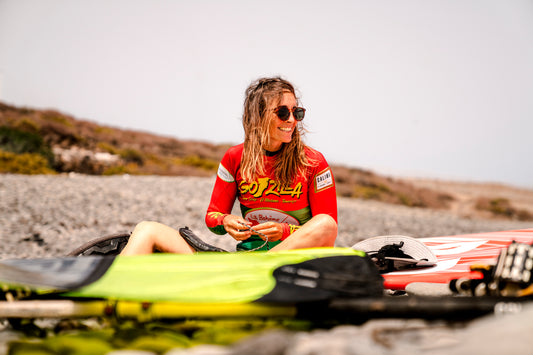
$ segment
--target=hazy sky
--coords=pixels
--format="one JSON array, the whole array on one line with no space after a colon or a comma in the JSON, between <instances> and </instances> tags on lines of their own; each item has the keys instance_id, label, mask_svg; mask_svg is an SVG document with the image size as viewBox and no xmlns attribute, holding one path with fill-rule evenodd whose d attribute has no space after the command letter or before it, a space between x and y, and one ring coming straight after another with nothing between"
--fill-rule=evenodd
<instances>
[{"instance_id":1,"label":"hazy sky","mask_svg":"<svg viewBox=\"0 0 533 355\"><path fill-rule=\"evenodd\" d=\"M38 108L53 108L78 118L118 127L143 130L178 138L239 144L243 137L240 119L245 88L255 78L268 75L281 75L296 84L306 109L307 143L323 152L330 163L350 165L389 174L501 182L533 188L533 0L400 0L294 1L122 0L0 0L0 100L12 104Z\"/></svg>"}]
</instances>

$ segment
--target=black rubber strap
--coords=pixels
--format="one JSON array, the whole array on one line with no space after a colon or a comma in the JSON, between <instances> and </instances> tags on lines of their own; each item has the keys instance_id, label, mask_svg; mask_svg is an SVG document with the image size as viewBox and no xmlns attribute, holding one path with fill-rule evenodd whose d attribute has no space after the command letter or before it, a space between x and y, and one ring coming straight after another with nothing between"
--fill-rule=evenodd
<instances>
[{"instance_id":1,"label":"black rubber strap","mask_svg":"<svg viewBox=\"0 0 533 355\"><path fill-rule=\"evenodd\" d=\"M217 247L204 242L191 231L187 226L183 228L179 228L179 232L186 242L197 251L202 252L228 252L225 250Z\"/></svg>"}]
</instances>

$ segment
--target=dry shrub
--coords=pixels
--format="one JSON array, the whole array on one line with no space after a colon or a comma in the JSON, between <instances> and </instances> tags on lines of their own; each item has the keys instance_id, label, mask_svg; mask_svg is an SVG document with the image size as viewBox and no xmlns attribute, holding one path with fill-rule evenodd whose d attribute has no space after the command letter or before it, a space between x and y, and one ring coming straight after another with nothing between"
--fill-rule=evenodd
<instances>
[{"instance_id":1,"label":"dry shrub","mask_svg":"<svg viewBox=\"0 0 533 355\"><path fill-rule=\"evenodd\" d=\"M200 168L204 170L209 171L214 173L217 169L218 165L218 161L213 160L204 158L194 155L190 156L187 156L181 160L181 164L195 167Z\"/></svg>"},{"instance_id":2,"label":"dry shrub","mask_svg":"<svg viewBox=\"0 0 533 355\"><path fill-rule=\"evenodd\" d=\"M441 209L449 207L450 202L453 201L453 196L425 188L418 188L413 185L403 181L382 176L366 170L353 168L349 168L342 166L334 166L332 168L335 178L337 191L340 196L367 199L390 203L405 205L411 207L437 208Z\"/></svg>"},{"instance_id":3,"label":"dry shrub","mask_svg":"<svg viewBox=\"0 0 533 355\"><path fill-rule=\"evenodd\" d=\"M31 133L39 133L40 128L35 121L34 121L29 118L22 117L22 118L14 122L13 128L16 129L26 132Z\"/></svg>"},{"instance_id":4,"label":"dry shrub","mask_svg":"<svg viewBox=\"0 0 533 355\"><path fill-rule=\"evenodd\" d=\"M514 207L508 199L504 198L492 198L482 197L477 199L475 206L477 210L482 211L490 212L494 217L502 217L524 221L533 221L533 213L527 210L523 209L518 209Z\"/></svg>"}]
</instances>

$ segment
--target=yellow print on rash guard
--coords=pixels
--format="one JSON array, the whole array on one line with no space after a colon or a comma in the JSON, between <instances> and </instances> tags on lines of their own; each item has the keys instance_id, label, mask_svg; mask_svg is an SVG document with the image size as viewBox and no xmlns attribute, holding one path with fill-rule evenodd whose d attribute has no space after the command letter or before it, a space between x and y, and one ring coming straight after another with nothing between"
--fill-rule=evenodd
<instances>
[{"instance_id":1,"label":"yellow print on rash guard","mask_svg":"<svg viewBox=\"0 0 533 355\"><path fill-rule=\"evenodd\" d=\"M209 212L208 214L210 217L215 219L221 216L225 216L225 214L220 212Z\"/></svg>"},{"instance_id":2,"label":"yellow print on rash guard","mask_svg":"<svg viewBox=\"0 0 533 355\"><path fill-rule=\"evenodd\" d=\"M280 183L267 177L263 177L265 178L260 178L253 182L249 183L245 181L241 181L239 184L239 190L242 195L247 193L251 194L254 198L266 197L270 195L281 196L285 195L289 195L294 198L294 197L299 198L302 193L302 182L298 182L294 187L282 187Z\"/></svg>"}]
</instances>

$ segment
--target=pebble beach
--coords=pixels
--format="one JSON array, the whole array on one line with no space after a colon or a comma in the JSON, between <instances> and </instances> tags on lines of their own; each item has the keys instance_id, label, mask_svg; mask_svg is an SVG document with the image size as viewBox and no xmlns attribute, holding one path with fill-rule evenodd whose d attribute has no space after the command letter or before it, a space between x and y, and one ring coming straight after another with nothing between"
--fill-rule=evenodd
<instances>
[{"instance_id":1,"label":"pebble beach","mask_svg":"<svg viewBox=\"0 0 533 355\"><path fill-rule=\"evenodd\" d=\"M75 174L26 176L5 174L0 176L0 259L62 256L89 240L111 234L131 231L141 220L154 220L177 228L187 226L205 241L228 250L234 250L236 242L227 236L217 236L208 231L204 223L204 217L215 178L140 176L91 176ZM184 350L174 350L171 354L244 354L253 347L255 354L350 354L373 353L382 354L425 353L430 350L432 354L479 352L496 353L500 350L520 354L529 352L532 344L529 335L533 330L533 309L530 307L515 315L493 315L458 326L441 323L430 323L420 320L382 320L370 321L360 326L345 325L328 330L295 333L282 331L268 332L229 347L201 347ZM406 207L356 199L338 198L339 230L336 246L346 247L366 238L381 235L399 234L414 237L425 237L532 228L532 222L462 218L449 212ZM508 336L500 337L501 332L505 332Z\"/></svg>"}]
</instances>

